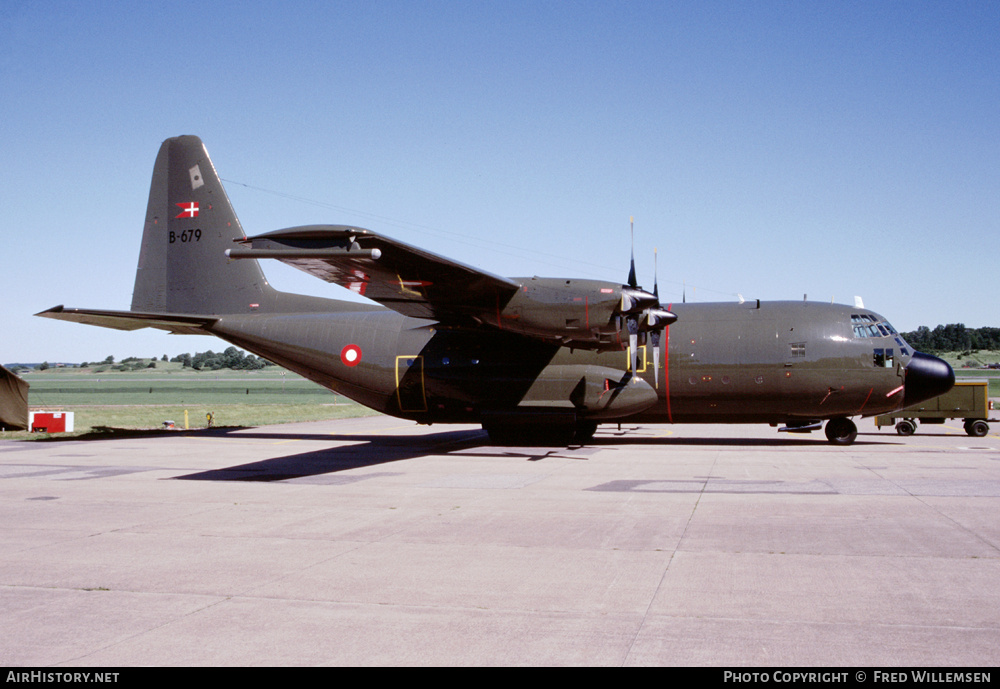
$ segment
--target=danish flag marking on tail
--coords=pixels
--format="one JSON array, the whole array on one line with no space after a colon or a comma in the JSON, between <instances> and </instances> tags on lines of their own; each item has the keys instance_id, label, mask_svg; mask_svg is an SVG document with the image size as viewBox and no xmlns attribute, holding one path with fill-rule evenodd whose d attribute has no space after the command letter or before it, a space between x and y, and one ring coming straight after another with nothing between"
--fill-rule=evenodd
<instances>
[{"instance_id":1,"label":"danish flag marking on tail","mask_svg":"<svg viewBox=\"0 0 1000 689\"><path fill-rule=\"evenodd\" d=\"M175 205L181 208L183 211L174 218L196 218L199 214L199 202L188 202L186 203L176 203Z\"/></svg>"}]
</instances>

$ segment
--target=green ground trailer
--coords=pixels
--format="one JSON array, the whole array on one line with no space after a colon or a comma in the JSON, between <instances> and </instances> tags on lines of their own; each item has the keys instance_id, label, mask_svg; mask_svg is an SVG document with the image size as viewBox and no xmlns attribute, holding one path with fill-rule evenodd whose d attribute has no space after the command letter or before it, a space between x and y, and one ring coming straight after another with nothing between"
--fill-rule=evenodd
<instances>
[{"instance_id":1,"label":"green ground trailer","mask_svg":"<svg viewBox=\"0 0 1000 689\"><path fill-rule=\"evenodd\" d=\"M965 432L972 437L982 437L988 434L989 430L988 422L998 422L996 418L989 418L992 411L992 404L988 398L988 379L959 379L951 390L944 394L890 414L875 416L875 423L878 428L894 425L898 435L909 436L915 432L919 423L928 424L943 424L948 419L963 419Z\"/></svg>"}]
</instances>

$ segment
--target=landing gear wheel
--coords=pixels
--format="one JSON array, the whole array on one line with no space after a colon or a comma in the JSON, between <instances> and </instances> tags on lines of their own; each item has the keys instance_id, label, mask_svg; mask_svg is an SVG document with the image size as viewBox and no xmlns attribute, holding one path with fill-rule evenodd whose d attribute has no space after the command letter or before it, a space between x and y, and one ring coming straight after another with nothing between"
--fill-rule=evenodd
<instances>
[{"instance_id":1,"label":"landing gear wheel","mask_svg":"<svg viewBox=\"0 0 1000 689\"><path fill-rule=\"evenodd\" d=\"M517 436L510 428L496 425L488 425L484 424L483 427L487 433L491 444L496 445L512 445L516 444Z\"/></svg>"},{"instance_id":2,"label":"landing gear wheel","mask_svg":"<svg viewBox=\"0 0 1000 689\"><path fill-rule=\"evenodd\" d=\"M830 443L838 445L849 445L853 443L857 436L857 427L850 419L843 417L838 417L828 421L825 428L826 435Z\"/></svg>"},{"instance_id":3,"label":"landing gear wheel","mask_svg":"<svg viewBox=\"0 0 1000 689\"><path fill-rule=\"evenodd\" d=\"M895 428L897 433L902 436L912 436L916 429L916 424L912 421L904 419L896 424Z\"/></svg>"},{"instance_id":4,"label":"landing gear wheel","mask_svg":"<svg viewBox=\"0 0 1000 689\"><path fill-rule=\"evenodd\" d=\"M965 430L968 435L974 437L983 437L987 435L989 431L989 426L985 421L979 420L974 421L970 420L965 422Z\"/></svg>"},{"instance_id":5,"label":"landing gear wheel","mask_svg":"<svg viewBox=\"0 0 1000 689\"><path fill-rule=\"evenodd\" d=\"M586 421L579 421L576 426L576 430L573 439L576 444L584 444L592 440L598 426L598 422Z\"/></svg>"},{"instance_id":6,"label":"landing gear wheel","mask_svg":"<svg viewBox=\"0 0 1000 689\"><path fill-rule=\"evenodd\" d=\"M526 425L484 424L484 429L488 434L491 444L505 446L566 447L573 443L577 432L575 428L570 426Z\"/></svg>"}]
</instances>

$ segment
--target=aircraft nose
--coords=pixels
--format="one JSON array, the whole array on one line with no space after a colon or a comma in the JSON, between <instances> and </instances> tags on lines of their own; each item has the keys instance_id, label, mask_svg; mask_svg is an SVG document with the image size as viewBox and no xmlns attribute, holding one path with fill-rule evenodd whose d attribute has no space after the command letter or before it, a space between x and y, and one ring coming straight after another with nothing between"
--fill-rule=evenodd
<instances>
[{"instance_id":1,"label":"aircraft nose","mask_svg":"<svg viewBox=\"0 0 1000 689\"><path fill-rule=\"evenodd\" d=\"M945 393L953 387L955 380L954 371L948 363L939 358L919 352L915 352L906 367L904 390L904 406L909 406Z\"/></svg>"}]
</instances>

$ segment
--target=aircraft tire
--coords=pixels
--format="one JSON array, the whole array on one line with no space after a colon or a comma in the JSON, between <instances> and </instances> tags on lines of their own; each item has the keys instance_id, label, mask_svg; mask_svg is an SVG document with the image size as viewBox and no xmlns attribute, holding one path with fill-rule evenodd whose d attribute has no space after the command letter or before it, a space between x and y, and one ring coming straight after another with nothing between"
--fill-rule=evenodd
<instances>
[{"instance_id":1,"label":"aircraft tire","mask_svg":"<svg viewBox=\"0 0 1000 689\"><path fill-rule=\"evenodd\" d=\"M965 427L966 432L969 436L976 437L983 437L987 435L989 431L989 426L985 421L979 420L968 422L966 422Z\"/></svg>"},{"instance_id":2,"label":"aircraft tire","mask_svg":"<svg viewBox=\"0 0 1000 689\"><path fill-rule=\"evenodd\" d=\"M586 421L578 421L573 439L576 444L584 444L592 440L598 426L598 422Z\"/></svg>"},{"instance_id":3,"label":"aircraft tire","mask_svg":"<svg viewBox=\"0 0 1000 689\"><path fill-rule=\"evenodd\" d=\"M909 436L913 435L916 429L916 425L911 421L904 419L896 424L895 428L897 433L902 436Z\"/></svg>"},{"instance_id":4,"label":"aircraft tire","mask_svg":"<svg viewBox=\"0 0 1000 689\"><path fill-rule=\"evenodd\" d=\"M825 428L825 433L830 443L838 445L849 445L853 443L857 436L857 428L853 421L845 417L838 417L828 421Z\"/></svg>"},{"instance_id":5,"label":"aircraft tire","mask_svg":"<svg viewBox=\"0 0 1000 689\"><path fill-rule=\"evenodd\" d=\"M523 425L511 426L504 424L483 425L488 434L491 444L505 446L537 446L566 447L573 443L577 432L574 427L527 426Z\"/></svg>"}]
</instances>

